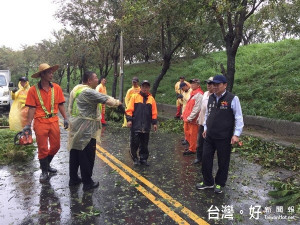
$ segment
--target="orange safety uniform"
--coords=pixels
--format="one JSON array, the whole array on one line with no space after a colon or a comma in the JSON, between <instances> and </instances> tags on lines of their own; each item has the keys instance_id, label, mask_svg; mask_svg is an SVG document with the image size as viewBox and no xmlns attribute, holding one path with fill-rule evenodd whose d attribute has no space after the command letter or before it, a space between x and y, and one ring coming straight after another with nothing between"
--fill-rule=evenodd
<instances>
[{"instance_id":1,"label":"orange safety uniform","mask_svg":"<svg viewBox=\"0 0 300 225\"><path fill-rule=\"evenodd\" d=\"M190 98L187 103L186 107L183 113L184 129L185 137L189 144L189 150L192 152L196 152L197 142L198 131L199 127L197 123L197 119L201 108L201 103L203 95L203 91L199 88L197 89L192 91L191 94Z\"/></svg>"},{"instance_id":2,"label":"orange safety uniform","mask_svg":"<svg viewBox=\"0 0 300 225\"><path fill-rule=\"evenodd\" d=\"M107 95L107 93L106 86L105 86L100 83L96 88L96 91L98 91L103 94ZM101 118L101 122L102 124L106 124L105 117L105 104L100 104L102 105Z\"/></svg>"},{"instance_id":3,"label":"orange safety uniform","mask_svg":"<svg viewBox=\"0 0 300 225\"><path fill-rule=\"evenodd\" d=\"M34 116L34 123L33 128L36 135L36 139L38 147L38 158L41 159L45 158L49 155L55 155L60 147L60 138L59 119L57 115L58 111L58 104L64 104L65 100L61 87L57 84L50 82L50 88L48 92L43 89L40 82L36 85L31 87L28 92L26 102L26 106L33 107L36 109ZM36 89L38 87L42 100L46 110L50 114L46 117L46 113L43 108ZM49 140L50 147L48 147L48 138ZM51 111L53 106L53 113ZM54 101L54 107L52 101ZM54 96L52 93L53 90Z\"/></svg>"}]
</instances>

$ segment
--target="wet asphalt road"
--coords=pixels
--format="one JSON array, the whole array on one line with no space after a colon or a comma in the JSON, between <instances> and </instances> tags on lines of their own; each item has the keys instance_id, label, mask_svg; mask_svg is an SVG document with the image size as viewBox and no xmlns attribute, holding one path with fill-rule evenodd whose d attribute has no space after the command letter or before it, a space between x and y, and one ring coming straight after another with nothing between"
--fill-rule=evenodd
<instances>
[{"instance_id":1,"label":"wet asphalt road","mask_svg":"<svg viewBox=\"0 0 300 225\"><path fill-rule=\"evenodd\" d=\"M129 153L129 129L111 124L104 128L102 134L102 141L98 147L94 171L93 179L100 182L100 187L94 190L86 192L82 192L82 184L76 187L68 188L68 153L66 149L67 137L67 132L62 129L61 149L55 157L52 164L58 171L58 175L52 176L48 184L39 184L40 171L37 156L32 161L22 164L0 167L0 224L120 224L161 224L165 225L179 224L297 224L299 219L290 221L277 219L268 220L264 216L271 216L288 215L286 209L281 213L275 211L275 206L271 206L267 192L272 188L266 183L270 180L292 175L285 170L275 171L266 170L257 165L241 159L236 153L232 155L229 178L223 194L216 195L212 190L195 190L195 184L201 181L200 171L201 166L192 165L195 156L182 156L183 148L180 135L159 132L151 133L149 146L150 154L149 160L150 166L133 166ZM264 212L265 207L272 207L272 212ZM212 219L218 216L219 220Z\"/></svg>"}]
</instances>

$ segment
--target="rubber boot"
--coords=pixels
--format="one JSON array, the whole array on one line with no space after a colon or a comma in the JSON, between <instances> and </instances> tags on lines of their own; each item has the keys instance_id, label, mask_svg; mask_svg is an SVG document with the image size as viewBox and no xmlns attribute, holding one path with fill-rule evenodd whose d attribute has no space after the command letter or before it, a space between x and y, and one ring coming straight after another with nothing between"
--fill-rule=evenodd
<instances>
[{"instance_id":1,"label":"rubber boot","mask_svg":"<svg viewBox=\"0 0 300 225\"><path fill-rule=\"evenodd\" d=\"M43 159L38 160L40 161L40 165L42 172L40 176L40 182L43 183L47 181L49 177L48 174L48 161L47 157Z\"/></svg>"},{"instance_id":2,"label":"rubber boot","mask_svg":"<svg viewBox=\"0 0 300 225\"><path fill-rule=\"evenodd\" d=\"M48 160L48 172L53 173L57 173L57 169L51 167L50 164L54 156L50 155L49 154L47 158Z\"/></svg>"},{"instance_id":3,"label":"rubber boot","mask_svg":"<svg viewBox=\"0 0 300 225\"><path fill-rule=\"evenodd\" d=\"M181 105L179 105L178 107L177 105L177 110L176 114L174 118L179 119L181 114Z\"/></svg>"}]
</instances>

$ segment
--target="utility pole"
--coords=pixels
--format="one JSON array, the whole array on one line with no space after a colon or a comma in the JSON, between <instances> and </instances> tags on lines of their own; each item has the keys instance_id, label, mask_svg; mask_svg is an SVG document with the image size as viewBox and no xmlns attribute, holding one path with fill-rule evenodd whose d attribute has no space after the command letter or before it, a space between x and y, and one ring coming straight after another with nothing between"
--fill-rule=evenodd
<instances>
[{"instance_id":1,"label":"utility pole","mask_svg":"<svg viewBox=\"0 0 300 225\"><path fill-rule=\"evenodd\" d=\"M124 67L123 50L123 37L122 32L121 30L120 41L120 78L119 95L119 101L123 102L123 95L124 79Z\"/></svg>"}]
</instances>

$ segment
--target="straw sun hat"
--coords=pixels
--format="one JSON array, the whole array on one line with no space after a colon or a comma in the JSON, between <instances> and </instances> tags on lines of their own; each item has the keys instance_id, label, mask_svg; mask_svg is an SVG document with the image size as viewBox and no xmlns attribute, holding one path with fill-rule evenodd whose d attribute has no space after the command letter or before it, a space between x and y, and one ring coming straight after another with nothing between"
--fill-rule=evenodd
<instances>
[{"instance_id":1,"label":"straw sun hat","mask_svg":"<svg viewBox=\"0 0 300 225\"><path fill-rule=\"evenodd\" d=\"M46 63L43 63L39 65L39 70L36 74L35 72L31 77L33 78L37 78L40 77L41 73L46 71L51 70L53 72L55 72L59 67L59 65L55 65L51 67Z\"/></svg>"}]
</instances>

